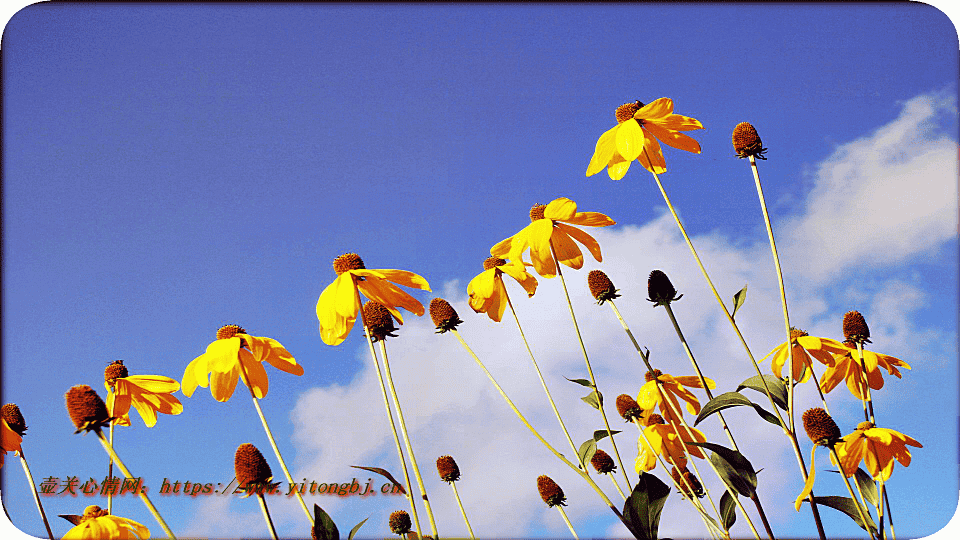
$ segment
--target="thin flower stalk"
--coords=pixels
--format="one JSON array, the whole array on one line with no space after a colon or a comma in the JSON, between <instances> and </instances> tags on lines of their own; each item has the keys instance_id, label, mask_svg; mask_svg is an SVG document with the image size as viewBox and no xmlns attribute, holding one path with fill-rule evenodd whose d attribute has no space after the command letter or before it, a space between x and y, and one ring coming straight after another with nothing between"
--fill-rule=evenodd
<instances>
[{"instance_id":1,"label":"thin flower stalk","mask_svg":"<svg viewBox=\"0 0 960 540\"><path fill-rule=\"evenodd\" d=\"M47 532L48 537L52 540L55 538L52 532L36 489L36 485L34 481L23 451L22 445L18 453L27 479L31 487L33 497Z\"/></svg>"},{"instance_id":2,"label":"thin flower stalk","mask_svg":"<svg viewBox=\"0 0 960 540\"><path fill-rule=\"evenodd\" d=\"M107 509L108 513L112 515L113 511L112 505L113 499L112 494L112 490L108 490L107 497ZM112 447L114 443L114 435L115 421L111 421L109 431L109 441ZM111 457L108 464L108 473L107 477L113 479L113 461Z\"/></svg>"},{"instance_id":3,"label":"thin flower stalk","mask_svg":"<svg viewBox=\"0 0 960 540\"><path fill-rule=\"evenodd\" d=\"M580 540L576 533L573 527L562 506L558 505L556 507L561 515L564 521L568 527L571 533L575 539Z\"/></svg>"},{"instance_id":4,"label":"thin flower stalk","mask_svg":"<svg viewBox=\"0 0 960 540\"><path fill-rule=\"evenodd\" d=\"M853 501L857 508L858 513L871 539L875 538L873 533L868 524L869 522L864 513L863 505L857 499L853 492L849 479L844 471L842 462L837 453L835 446L832 443L829 447L831 452L839 467L850 497Z\"/></svg>"},{"instance_id":5,"label":"thin flower stalk","mask_svg":"<svg viewBox=\"0 0 960 540\"><path fill-rule=\"evenodd\" d=\"M682 332L669 302L663 304L665 309L683 347L709 399L712 400L714 397L698 364ZM723 428L734 450L740 451L735 441L731 431L722 413L718 411L717 414L721 422Z\"/></svg>"},{"instance_id":6,"label":"thin flower stalk","mask_svg":"<svg viewBox=\"0 0 960 540\"><path fill-rule=\"evenodd\" d=\"M587 472L570 461L562 454L557 451L527 420L497 382L493 376L464 340L457 330L453 327L450 331L455 335L462 346L475 361L498 391L508 405L520 420L545 447L559 459L583 478L598 494L604 502L626 526L622 513L610 500Z\"/></svg>"},{"instance_id":7,"label":"thin flower stalk","mask_svg":"<svg viewBox=\"0 0 960 540\"><path fill-rule=\"evenodd\" d=\"M386 387L383 381L383 374L375 350L372 337L364 310L359 309L361 319L364 327L371 358L374 362L387 416L389 420L400 462L405 484L406 495L410 504L413 521L418 538L422 538L421 527L413 496L412 486L405 458L392 412ZM355 288L356 301L360 303L359 291Z\"/></svg>"},{"instance_id":8,"label":"thin flower stalk","mask_svg":"<svg viewBox=\"0 0 960 540\"><path fill-rule=\"evenodd\" d=\"M560 278L566 299L580 347L585 360L592 387L597 394L601 396L589 359L578 325L565 281L561 269L561 265L557 263L557 274ZM633 486L625 468L613 435L602 401L598 399L598 407L600 412L618 463L624 476L628 489L632 491ZM556 251L551 240L550 247L554 259L557 259Z\"/></svg>"},{"instance_id":9,"label":"thin flower stalk","mask_svg":"<svg viewBox=\"0 0 960 540\"><path fill-rule=\"evenodd\" d=\"M277 533L267 506L266 501L264 495L262 491L257 494L260 507L271 534L272 540L279 540Z\"/></svg>"},{"instance_id":10,"label":"thin flower stalk","mask_svg":"<svg viewBox=\"0 0 960 540\"><path fill-rule=\"evenodd\" d=\"M627 497L621 487L620 487L615 475L613 474L607 474L606 476L610 478L618 492L625 501Z\"/></svg>"},{"instance_id":11,"label":"thin flower stalk","mask_svg":"<svg viewBox=\"0 0 960 540\"><path fill-rule=\"evenodd\" d=\"M866 390L862 393L865 412L865 420L875 424L875 418L872 400L871 389L867 380L867 371L865 365L865 360L862 341L858 340L854 340L859 358L861 369L861 383ZM869 409L869 415L866 414Z\"/></svg>"},{"instance_id":12,"label":"thin flower stalk","mask_svg":"<svg viewBox=\"0 0 960 540\"><path fill-rule=\"evenodd\" d=\"M456 487L456 482L450 482L450 484L454 493L455 497L463 518L468 529L471 539L475 540L475 536L472 528L469 521Z\"/></svg>"},{"instance_id":13,"label":"thin flower stalk","mask_svg":"<svg viewBox=\"0 0 960 540\"><path fill-rule=\"evenodd\" d=\"M243 382L250 392L256 411L260 419L272 448L280 464L286 478L290 486L296 485L293 478L287 467L274 437L260 406L259 401L248 378L245 368L241 362L240 367L240 374ZM311 526L314 524L313 517L298 489L294 491L301 506L304 511Z\"/></svg>"},{"instance_id":14,"label":"thin flower stalk","mask_svg":"<svg viewBox=\"0 0 960 540\"><path fill-rule=\"evenodd\" d=\"M578 451L564 423L557 407L548 388L544 378L538 366L531 348L526 338L521 325L508 294L506 295L508 305L515 320L521 337L537 373L543 388L554 412L567 439L573 451L573 455L578 455ZM581 463L581 464L586 471L586 463Z\"/></svg>"},{"instance_id":15,"label":"thin flower stalk","mask_svg":"<svg viewBox=\"0 0 960 540\"><path fill-rule=\"evenodd\" d=\"M439 540L437 529L434 516L427 494L425 490L423 481L415 456L406 427L399 400L393 381L384 339L379 341L384 368L385 376L394 406L396 410L400 426L402 436L408 453L424 506L427 512L434 540Z\"/></svg>"},{"instance_id":16,"label":"thin flower stalk","mask_svg":"<svg viewBox=\"0 0 960 540\"><path fill-rule=\"evenodd\" d=\"M129 471L114 450L112 446L103 434L101 429L94 429L98 439L113 461L125 476L125 478L131 479L135 478ZM171 540L176 540L175 536L169 528L147 495L143 490L139 490L138 495L160 526Z\"/></svg>"},{"instance_id":17,"label":"thin flower stalk","mask_svg":"<svg viewBox=\"0 0 960 540\"><path fill-rule=\"evenodd\" d=\"M809 476L795 432L782 418L760 369L749 347L738 326L724 303L705 268L684 228L674 207L670 201L657 174L652 172L658 187L679 229L701 272L746 352L763 386L774 413L777 417L785 434L791 441L801 474L805 483ZM826 540L826 536L819 513L818 506L812 492L810 492L808 498L820 540Z\"/></svg>"}]
</instances>

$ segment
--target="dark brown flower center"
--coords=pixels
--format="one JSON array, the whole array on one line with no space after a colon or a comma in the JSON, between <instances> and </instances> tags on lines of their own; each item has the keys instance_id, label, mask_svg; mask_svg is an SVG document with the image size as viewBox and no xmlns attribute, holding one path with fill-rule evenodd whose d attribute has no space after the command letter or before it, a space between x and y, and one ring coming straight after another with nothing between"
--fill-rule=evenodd
<instances>
[{"instance_id":1,"label":"dark brown flower center","mask_svg":"<svg viewBox=\"0 0 960 540\"><path fill-rule=\"evenodd\" d=\"M536 221L540 219L544 219L544 214L546 205L540 204L535 204L531 209L529 214L530 216L531 222Z\"/></svg>"},{"instance_id":2,"label":"dark brown flower center","mask_svg":"<svg viewBox=\"0 0 960 540\"><path fill-rule=\"evenodd\" d=\"M85 521L91 519L110 515L108 510L103 509L96 505L92 505L85 508L81 521Z\"/></svg>"},{"instance_id":3,"label":"dark brown flower center","mask_svg":"<svg viewBox=\"0 0 960 540\"><path fill-rule=\"evenodd\" d=\"M876 426L873 423L868 421L864 421L859 423L856 428L858 430L865 431L863 430L871 429Z\"/></svg>"},{"instance_id":4,"label":"dark brown flower center","mask_svg":"<svg viewBox=\"0 0 960 540\"><path fill-rule=\"evenodd\" d=\"M831 446L837 442L841 436L840 430L835 422L829 414L823 408L811 408L803 413L802 418L802 422L805 430L809 437L815 444L825 446Z\"/></svg>"},{"instance_id":5,"label":"dark brown flower center","mask_svg":"<svg viewBox=\"0 0 960 540\"><path fill-rule=\"evenodd\" d=\"M349 270L366 269L362 260L356 253L347 253L337 257L333 263L334 269L338 276Z\"/></svg>"},{"instance_id":6,"label":"dark brown flower center","mask_svg":"<svg viewBox=\"0 0 960 540\"><path fill-rule=\"evenodd\" d=\"M630 119L634 118L634 114L644 105L639 101L635 101L637 102L624 104L617 108L615 114L618 124Z\"/></svg>"},{"instance_id":7,"label":"dark brown flower center","mask_svg":"<svg viewBox=\"0 0 960 540\"><path fill-rule=\"evenodd\" d=\"M410 516L407 512L401 510L390 513L389 520L389 525L392 532L402 536L407 534L410 530L412 524Z\"/></svg>"},{"instance_id":8,"label":"dark brown flower center","mask_svg":"<svg viewBox=\"0 0 960 540\"><path fill-rule=\"evenodd\" d=\"M107 424L109 420L109 415L105 404L96 392L89 385L78 385L70 388L65 395L66 407L70 417L77 429L93 429Z\"/></svg>"},{"instance_id":9,"label":"dark brown flower center","mask_svg":"<svg viewBox=\"0 0 960 540\"><path fill-rule=\"evenodd\" d=\"M369 299L363 306L363 316L368 328L371 337L374 342L383 340L387 337L396 337L392 332L397 331L392 315L386 307L378 302Z\"/></svg>"},{"instance_id":10,"label":"dark brown flower center","mask_svg":"<svg viewBox=\"0 0 960 540\"><path fill-rule=\"evenodd\" d=\"M791 340L795 340L800 337L804 337L809 335L808 333L801 329L790 327L790 336Z\"/></svg>"},{"instance_id":11,"label":"dark brown flower center","mask_svg":"<svg viewBox=\"0 0 960 540\"><path fill-rule=\"evenodd\" d=\"M434 298L429 305L429 311L431 318L437 329L438 333L442 333L457 328L455 327L464 321L459 319L458 315L452 306L445 300L441 298Z\"/></svg>"},{"instance_id":12,"label":"dark brown flower center","mask_svg":"<svg viewBox=\"0 0 960 540\"><path fill-rule=\"evenodd\" d=\"M647 422L648 425L660 424L664 424L666 423L662 416L658 414L651 414L648 419Z\"/></svg>"},{"instance_id":13,"label":"dark brown flower center","mask_svg":"<svg viewBox=\"0 0 960 540\"><path fill-rule=\"evenodd\" d=\"M268 482L272 477L272 472L268 464L258 449L253 445L249 443L245 443L238 446L235 455L235 472L238 484L242 486L249 484L262 484Z\"/></svg>"},{"instance_id":14,"label":"dark brown flower center","mask_svg":"<svg viewBox=\"0 0 960 540\"><path fill-rule=\"evenodd\" d=\"M456 462L451 456L445 455L438 458L436 464L438 473L443 481L448 482L453 482L459 480L460 476L460 471Z\"/></svg>"},{"instance_id":15,"label":"dark brown flower center","mask_svg":"<svg viewBox=\"0 0 960 540\"><path fill-rule=\"evenodd\" d=\"M10 403L3 405L0 409L0 416L8 425L11 429L22 437L27 428L25 421L18 406L16 404Z\"/></svg>"},{"instance_id":16,"label":"dark brown flower center","mask_svg":"<svg viewBox=\"0 0 960 540\"><path fill-rule=\"evenodd\" d=\"M492 268L506 264L505 260L500 258L491 256L484 260L483 266L484 270L488 270Z\"/></svg>"},{"instance_id":17,"label":"dark brown flower center","mask_svg":"<svg viewBox=\"0 0 960 540\"><path fill-rule=\"evenodd\" d=\"M546 475L540 475L537 480L538 491L541 497L550 508L557 505L565 506L565 496L559 485Z\"/></svg>"},{"instance_id":18,"label":"dark brown flower center","mask_svg":"<svg viewBox=\"0 0 960 540\"><path fill-rule=\"evenodd\" d=\"M597 472L604 474L610 473L616 471L616 466L611 456L601 449L597 449L596 452L591 460L591 463Z\"/></svg>"},{"instance_id":19,"label":"dark brown flower center","mask_svg":"<svg viewBox=\"0 0 960 540\"><path fill-rule=\"evenodd\" d=\"M639 418L642 412L636 400L627 394L620 394L616 400L616 407L618 412L623 419L629 422L636 418Z\"/></svg>"},{"instance_id":20,"label":"dark brown flower center","mask_svg":"<svg viewBox=\"0 0 960 540\"><path fill-rule=\"evenodd\" d=\"M863 316L857 311L849 311L843 316L842 328L845 340L856 343L860 343L869 342L870 332Z\"/></svg>"},{"instance_id":21,"label":"dark brown flower center","mask_svg":"<svg viewBox=\"0 0 960 540\"><path fill-rule=\"evenodd\" d=\"M648 371L644 374L646 382L650 382L662 375L661 371L657 369L652 372L652 373Z\"/></svg>"},{"instance_id":22,"label":"dark brown flower center","mask_svg":"<svg viewBox=\"0 0 960 540\"><path fill-rule=\"evenodd\" d=\"M218 329L215 337L219 340L232 338L238 334L247 334L246 330L241 327L237 325L225 325Z\"/></svg>"},{"instance_id":23,"label":"dark brown flower center","mask_svg":"<svg viewBox=\"0 0 960 540\"><path fill-rule=\"evenodd\" d=\"M122 360L117 360L105 367L104 378L108 385L112 386L117 378L124 378L128 376L128 370L126 366L124 366Z\"/></svg>"}]
</instances>

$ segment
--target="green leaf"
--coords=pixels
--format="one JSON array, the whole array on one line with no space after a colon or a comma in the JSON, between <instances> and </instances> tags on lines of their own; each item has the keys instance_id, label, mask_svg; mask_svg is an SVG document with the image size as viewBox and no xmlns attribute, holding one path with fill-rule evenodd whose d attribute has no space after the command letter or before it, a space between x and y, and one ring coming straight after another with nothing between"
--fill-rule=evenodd
<instances>
[{"instance_id":1,"label":"green leaf","mask_svg":"<svg viewBox=\"0 0 960 540\"><path fill-rule=\"evenodd\" d=\"M736 496L728 488L721 497L720 504L720 517L725 531L728 531L733 526L736 520L736 504L735 500Z\"/></svg>"},{"instance_id":2,"label":"green leaf","mask_svg":"<svg viewBox=\"0 0 960 540\"><path fill-rule=\"evenodd\" d=\"M598 442L604 438L608 436L608 431L604 429L605 430L596 430L593 436L594 440ZM617 430L611 430L609 433L613 435L622 432Z\"/></svg>"},{"instance_id":3,"label":"green leaf","mask_svg":"<svg viewBox=\"0 0 960 540\"><path fill-rule=\"evenodd\" d=\"M726 484L738 493L749 497L754 494L757 486L756 472L749 461L739 452L714 443L703 442L705 443L690 442L686 443L709 449L713 452L709 458Z\"/></svg>"},{"instance_id":4,"label":"green leaf","mask_svg":"<svg viewBox=\"0 0 960 540\"><path fill-rule=\"evenodd\" d=\"M602 405L602 394L601 394L595 390L586 396L581 398L582 400L590 405L596 409L600 409Z\"/></svg>"},{"instance_id":5,"label":"green leaf","mask_svg":"<svg viewBox=\"0 0 960 540\"><path fill-rule=\"evenodd\" d=\"M567 380L578 384L589 388L594 388L594 386L589 380L583 379L570 379L565 377Z\"/></svg>"},{"instance_id":6,"label":"green leaf","mask_svg":"<svg viewBox=\"0 0 960 540\"><path fill-rule=\"evenodd\" d=\"M733 298L733 310L731 314L732 319L735 315L737 310L742 306L745 301L747 289L747 284L742 289L735 294Z\"/></svg>"},{"instance_id":7,"label":"green leaf","mask_svg":"<svg viewBox=\"0 0 960 540\"><path fill-rule=\"evenodd\" d=\"M714 398L705 404L697 418L694 425L698 424L706 417L720 410L736 406L752 406L763 419L779 427L781 425L779 421L775 416L737 392L727 392Z\"/></svg>"},{"instance_id":8,"label":"green leaf","mask_svg":"<svg viewBox=\"0 0 960 540\"><path fill-rule=\"evenodd\" d=\"M859 467L854 475L860 490L866 500L873 505L877 506L879 499L875 481L868 473ZM840 470L829 470L834 473L840 474Z\"/></svg>"},{"instance_id":9,"label":"green leaf","mask_svg":"<svg viewBox=\"0 0 960 540\"><path fill-rule=\"evenodd\" d=\"M660 517L664 504L671 491L669 487L652 474L641 472L639 481L624 504L623 510L624 522L638 540L656 540Z\"/></svg>"},{"instance_id":10,"label":"green leaf","mask_svg":"<svg viewBox=\"0 0 960 540\"><path fill-rule=\"evenodd\" d=\"M857 524L866 531L867 527L864 525L857 509L858 503L849 497L835 496L815 496L814 499L817 504L822 504L843 512L853 519ZM877 532L876 526L868 510L864 511L871 532L876 536Z\"/></svg>"},{"instance_id":11,"label":"green leaf","mask_svg":"<svg viewBox=\"0 0 960 540\"><path fill-rule=\"evenodd\" d=\"M591 438L584 442L580 447L578 451L578 456L585 467L588 462L590 462L597 450L597 446L595 440Z\"/></svg>"},{"instance_id":12,"label":"green leaf","mask_svg":"<svg viewBox=\"0 0 960 540\"><path fill-rule=\"evenodd\" d=\"M769 374L764 374L762 382L759 375L748 378L737 387L737 391L746 388L750 388L760 392L766 395L766 391L764 387L763 381L766 382L774 401L782 410L787 411L787 392L786 385L778 378Z\"/></svg>"},{"instance_id":13,"label":"green leaf","mask_svg":"<svg viewBox=\"0 0 960 540\"><path fill-rule=\"evenodd\" d=\"M369 518L369 517L360 522L355 526L353 528L350 532L348 536L348 540L352 540L356 533Z\"/></svg>"},{"instance_id":14,"label":"green leaf","mask_svg":"<svg viewBox=\"0 0 960 540\"><path fill-rule=\"evenodd\" d=\"M340 536L336 525L330 517L319 505L314 504L314 529L317 540L339 540Z\"/></svg>"},{"instance_id":15,"label":"green leaf","mask_svg":"<svg viewBox=\"0 0 960 540\"><path fill-rule=\"evenodd\" d=\"M387 471L385 469L372 467L358 466L351 466L351 467L365 470L373 472L379 474L383 476L392 482L395 486L399 488L401 494L406 494L404 487Z\"/></svg>"}]
</instances>

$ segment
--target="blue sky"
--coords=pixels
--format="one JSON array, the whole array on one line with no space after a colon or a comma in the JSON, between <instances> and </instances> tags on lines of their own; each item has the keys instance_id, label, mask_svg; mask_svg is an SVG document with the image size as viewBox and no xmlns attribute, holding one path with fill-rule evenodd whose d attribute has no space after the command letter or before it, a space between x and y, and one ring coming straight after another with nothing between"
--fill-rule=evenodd
<instances>
[{"instance_id":1,"label":"blue sky","mask_svg":"<svg viewBox=\"0 0 960 540\"><path fill-rule=\"evenodd\" d=\"M921 4L429 6L419 5L35 5L13 15L3 34L3 401L18 403L30 428L23 442L35 477L104 478L107 460L92 435L76 435L63 407L63 392L78 383L102 390L101 369L122 358L133 374L161 374L180 380L187 363L205 350L220 325L234 323L283 343L306 369L300 378L268 368L270 391L261 404L295 478L367 481L352 464L399 469L363 336L357 330L338 348L322 344L314 308L319 293L335 278L330 262L343 252L358 252L369 268L400 268L425 276L433 291L413 294L425 304L437 295L451 300L465 322L460 331L550 439L563 443L513 328L469 311L465 291L492 245L527 225L530 205L568 196L583 210L609 214L618 224L595 232L605 258L566 275L604 395L638 392L643 376L609 310L595 305L583 285L587 269L603 268L625 295L617 305L666 371L687 375L688 366L660 311L646 307L645 276L656 267L666 271L684 296L675 309L706 372L724 392L752 374L681 239L649 174L636 164L620 182L584 174L598 136L615 124L613 109L625 102L671 97L678 113L701 120L699 156L664 147L668 171L661 178L715 281L727 298L747 283L749 298L738 318L759 357L783 340L777 289L749 166L734 157L729 134L738 122L751 121L770 150L760 169L781 249L793 322L813 334L837 338L842 313L858 308L872 325L874 348L910 363L902 381L889 376L875 399L882 422L923 442L908 469L898 465L890 484L899 536L933 535L957 507L957 32L948 17ZM449 491L431 471L436 456L454 454L465 474L459 487L478 536L567 536L562 520L539 502L533 483L539 474L555 475L571 499L568 511L581 537L625 535L594 494L527 434L451 336L434 334L429 319L410 316L388 349L415 448L444 536L466 534ZM218 403L202 387L184 403L182 415L117 430L117 452L155 493L164 478L225 484L232 476L232 453L244 441L258 445L281 476L243 386L228 403ZM562 412L584 439L598 421L566 378L584 376L558 280L541 279L538 294L528 301L509 289ZM790 504L801 486L782 435L743 410L730 412L744 433L746 456L761 468L760 490L777 536L814 536L808 509L795 513ZM177 536L268 536L254 502L228 497L152 496ZM315 498L345 531L370 515L361 536L383 537L389 511L407 507L402 498ZM15 525L37 536L43 532L18 466L8 454L2 484L4 506ZM706 534L678 497L670 498L660 528L665 537ZM283 496L272 505L281 536L307 535L301 511ZM841 387L827 396L845 434L857 424L859 404ZM95 501L64 496L43 499L48 516L78 512ZM117 500L114 512L160 530L137 500ZM826 509L825 527L841 537L859 532L846 517ZM824 474L817 494L846 494ZM632 429L617 437L622 451L636 452ZM815 406L811 388L801 387L801 405ZM70 528L56 517L56 535ZM703 430L720 443L720 430Z\"/></svg>"}]
</instances>

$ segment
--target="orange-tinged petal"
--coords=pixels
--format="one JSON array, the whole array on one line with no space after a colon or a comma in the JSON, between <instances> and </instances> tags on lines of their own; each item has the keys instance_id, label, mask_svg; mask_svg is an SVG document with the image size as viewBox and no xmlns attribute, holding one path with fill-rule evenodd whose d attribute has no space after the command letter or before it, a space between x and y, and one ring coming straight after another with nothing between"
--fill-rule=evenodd
<instances>
[{"instance_id":1,"label":"orange-tinged petal","mask_svg":"<svg viewBox=\"0 0 960 540\"><path fill-rule=\"evenodd\" d=\"M501 322L507 303L507 294L502 281L499 281L496 286L489 300L489 306L487 312L488 317L489 317L496 322Z\"/></svg>"},{"instance_id":2,"label":"orange-tinged petal","mask_svg":"<svg viewBox=\"0 0 960 540\"><path fill-rule=\"evenodd\" d=\"M366 275L371 275L375 272L381 277L396 284L412 288L429 291L431 290L428 282L421 276L410 271L390 269L383 269L371 270L361 269L354 271L355 275L363 276Z\"/></svg>"},{"instance_id":3,"label":"orange-tinged petal","mask_svg":"<svg viewBox=\"0 0 960 540\"><path fill-rule=\"evenodd\" d=\"M580 269L583 265L584 259L581 251L571 237L558 228L552 238L552 242L556 256L560 263L564 264L574 269Z\"/></svg>"},{"instance_id":4,"label":"orange-tinged petal","mask_svg":"<svg viewBox=\"0 0 960 540\"><path fill-rule=\"evenodd\" d=\"M577 205L575 202L565 197L560 197L550 202L544 209L544 218L554 220L558 220L567 221L571 219L576 215Z\"/></svg>"},{"instance_id":5,"label":"orange-tinged petal","mask_svg":"<svg viewBox=\"0 0 960 540\"><path fill-rule=\"evenodd\" d=\"M266 396L269 388L268 376L262 363L255 358L247 349L239 351L238 364L241 368L241 372L245 378L245 383L253 392L256 397L261 399Z\"/></svg>"},{"instance_id":6,"label":"orange-tinged petal","mask_svg":"<svg viewBox=\"0 0 960 540\"><path fill-rule=\"evenodd\" d=\"M597 141L595 150L587 169L586 176L590 176L599 172L607 166L613 156L616 152L616 144L615 140L619 124L603 133Z\"/></svg>"},{"instance_id":7,"label":"orange-tinged petal","mask_svg":"<svg viewBox=\"0 0 960 540\"><path fill-rule=\"evenodd\" d=\"M638 158L643 152L645 141L644 133L637 121L628 120L620 125L616 133L616 145L617 153L627 161L631 161Z\"/></svg>"},{"instance_id":8,"label":"orange-tinged petal","mask_svg":"<svg viewBox=\"0 0 960 540\"><path fill-rule=\"evenodd\" d=\"M663 128L655 123L647 123L643 126L647 130L663 143L675 148L695 153L701 153L700 144L694 139L684 134Z\"/></svg>"},{"instance_id":9,"label":"orange-tinged petal","mask_svg":"<svg viewBox=\"0 0 960 540\"><path fill-rule=\"evenodd\" d=\"M702 125L697 119L676 114L671 114L666 117L661 119L655 119L650 123L656 123L657 125L669 130L685 131L699 129L703 129Z\"/></svg>"},{"instance_id":10,"label":"orange-tinged petal","mask_svg":"<svg viewBox=\"0 0 960 540\"><path fill-rule=\"evenodd\" d=\"M600 247L597 241L589 234L581 230L562 223L557 223L556 226L560 232L565 233L585 246L593 256L596 261L602 262L602 257Z\"/></svg>"},{"instance_id":11,"label":"orange-tinged petal","mask_svg":"<svg viewBox=\"0 0 960 540\"><path fill-rule=\"evenodd\" d=\"M607 171L610 178L614 180L619 180L623 178L628 170L632 161L625 160L620 155L615 153L608 166Z\"/></svg>"},{"instance_id":12,"label":"orange-tinged petal","mask_svg":"<svg viewBox=\"0 0 960 540\"><path fill-rule=\"evenodd\" d=\"M674 377L667 375L675 381L683 386L699 388L703 387L698 376L676 376ZM716 389L716 384L711 378L703 377L709 389Z\"/></svg>"},{"instance_id":13,"label":"orange-tinged petal","mask_svg":"<svg viewBox=\"0 0 960 540\"><path fill-rule=\"evenodd\" d=\"M0 420L0 442L0 446L4 452L11 451L20 451L22 442L22 437L13 430L5 420Z\"/></svg>"},{"instance_id":14,"label":"orange-tinged petal","mask_svg":"<svg viewBox=\"0 0 960 540\"><path fill-rule=\"evenodd\" d=\"M645 142L645 150L637 158L641 165L649 171L658 174L666 173L665 161L658 141L653 135L644 130Z\"/></svg>"},{"instance_id":15,"label":"orange-tinged petal","mask_svg":"<svg viewBox=\"0 0 960 540\"><path fill-rule=\"evenodd\" d=\"M132 404L139 414L148 428L155 426L157 419L155 408L145 401L137 400L133 400Z\"/></svg>"},{"instance_id":16,"label":"orange-tinged petal","mask_svg":"<svg viewBox=\"0 0 960 540\"><path fill-rule=\"evenodd\" d=\"M117 382L124 381L127 383L131 383L141 388L146 391L154 393L170 393L175 392L180 389L180 384L176 381L168 377L157 375L131 375L124 378L118 379ZM118 394L120 391L121 386L118 385Z\"/></svg>"},{"instance_id":17,"label":"orange-tinged petal","mask_svg":"<svg viewBox=\"0 0 960 540\"><path fill-rule=\"evenodd\" d=\"M673 103L671 98L662 97L657 99L650 103L642 107L635 112L634 118L640 120L648 120L667 118L673 111Z\"/></svg>"},{"instance_id":18,"label":"orange-tinged petal","mask_svg":"<svg viewBox=\"0 0 960 540\"><path fill-rule=\"evenodd\" d=\"M304 373L303 367L299 365L289 352L277 341L271 338L265 337L257 337L246 335L245 340L255 360L259 362L265 361L274 367L285 372L300 376Z\"/></svg>"},{"instance_id":19,"label":"orange-tinged petal","mask_svg":"<svg viewBox=\"0 0 960 540\"><path fill-rule=\"evenodd\" d=\"M399 313L394 309L390 309L401 307L418 316L422 316L425 310L422 304L417 300L388 281L369 278L357 284L359 289L367 298L378 302L388 308L394 315L398 317L398 322L402 323L402 319L399 318Z\"/></svg>"},{"instance_id":20,"label":"orange-tinged petal","mask_svg":"<svg viewBox=\"0 0 960 540\"><path fill-rule=\"evenodd\" d=\"M535 293L538 283L535 277L526 271L522 265L517 263L510 263L497 267L504 273L515 279L524 289L527 293L528 297L532 297Z\"/></svg>"},{"instance_id":21,"label":"orange-tinged petal","mask_svg":"<svg viewBox=\"0 0 960 540\"><path fill-rule=\"evenodd\" d=\"M565 221L570 224L582 226L596 226L594 227L614 225L616 222L604 214L597 212L577 212L573 217Z\"/></svg>"}]
</instances>

